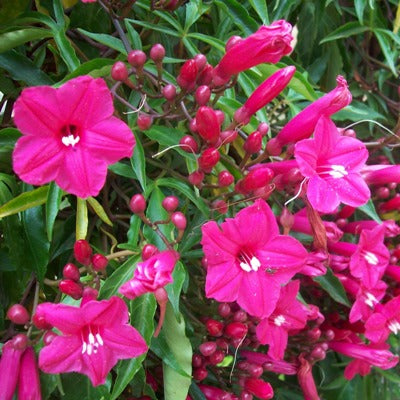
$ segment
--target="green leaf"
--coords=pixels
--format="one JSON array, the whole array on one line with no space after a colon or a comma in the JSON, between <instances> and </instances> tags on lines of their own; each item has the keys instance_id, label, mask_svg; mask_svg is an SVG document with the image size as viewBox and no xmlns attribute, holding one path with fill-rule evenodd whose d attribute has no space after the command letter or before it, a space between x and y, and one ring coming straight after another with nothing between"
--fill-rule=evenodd
<instances>
[{"instance_id":1,"label":"green leaf","mask_svg":"<svg viewBox=\"0 0 400 400\"><path fill-rule=\"evenodd\" d=\"M129 39L133 49L140 50L142 50L142 44L140 36L138 33L130 23L126 23L125 25L127 29Z\"/></svg>"},{"instance_id":2,"label":"green leaf","mask_svg":"<svg viewBox=\"0 0 400 400\"><path fill-rule=\"evenodd\" d=\"M392 50L390 40L389 42L388 36L385 31L385 30L376 29L373 31L378 41L389 67L393 74L397 77L398 75L395 64L394 58L397 57L396 53Z\"/></svg>"},{"instance_id":3,"label":"green leaf","mask_svg":"<svg viewBox=\"0 0 400 400\"><path fill-rule=\"evenodd\" d=\"M76 55L75 51L65 33L63 30L59 30L56 32L54 32L54 39L60 52L60 54L68 69L71 72L75 70L79 67L80 63L79 59Z\"/></svg>"},{"instance_id":4,"label":"green leaf","mask_svg":"<svg viewBox=\"0 0 400 400\"><path fill-rule=\"evenodd\" d=\"M14 50L10 50L0 54L0 67L6 70L10 74L13 79L18 81L22 81L26 83L30 86L47 85L51 85L54 83L51 78L38 68L34 64L30 59Z\"/></svg>"},{"instance_id":5,"label":"green leaf","mask_svg":"<svg viewBox=\"0 0 400 400\"><path fill-rule=\"evenodd\" d=\"M136 136L136 143L134 152L130 160L131 164L136 176L140 183L144 192L146 189L146 171L145 154L140 139Z\"/></svg>"},{"instance_id":6,"label":"green leaf","mask_svg":"<svg viewBox=\"0 0 400 400\"><path fill-rule=\"evenodd\" d=\"M362 33L369 30L369 28L365 26L362 26L359 22L355 21L352 21L340 26L340 27L332 32L320 41L320 44L336 40L345 38Z\"/></svg>"},{"instance_id":7,"label":"green leaf","mask_svg":"<svg viewBox=\"0 0 400 400\"><path fill-rule=\"evenodd\" d=\"M89 197L88 196L87 201L93 209L99 218L104 222L110 226L113 226L113 224L109 218L101 204L94 198L93 197Z\"/></svg>"},{"instance_id":8,"label":"green leaf","mask_svg":"<svg viewBox=\"0 0 400 400\"><path fill-rule=\"evenodd\" d=\"M9 146L13 147L18 139L22 136L20 131L18 129L14 128L5 128L0 130L0 146L2 147Z\"/></svg>"},{"instance_id":9,"label":"green leaf","mask_svg":"<svg viewBox=\"0 0 400 400\"><path fill-rule=\"evenodd\" d=\"M108 169L118 175L131 179L137 179L136 175L133 170L132 172L132 167L121 162L118 162L114 164L109 166Z\"/></svg>"},{"instance_id":10,"label":"green leaf","mask_svg":"<svg viewBox=\"0 0 400 400\"><path fill-rule=\"evenodd\" d=\"M328 267L327 272L324 276L313 277L313 280L319 283L324 290L337 302L346 306L349 307L351 306L348 299L345 291L342 284L338 278L334 275L332 271Z\"/></svg>"},{"instance_id":11,"label":"green leaf","mask_svg":"<svg viewBox=\"0 0 400 400\"><path fill-rule=\"evenodd\" d=\"M187 2L185 6L185 21L184 32L188 32L190 28L203 14L209 10L209 5L206 5L199 1L190 1L192 2Z\"/></svg>"},{"instance_id":12,"label":"green leaf","mask_svg":"<svg viewBox=\"0 0 400 400\"><path fill-rule=\"evenodd\" d=\"M221 40L217 38L213 37L197 32L192 32L187 35L187 37L196 39L204 42L208 44L222 52L225 52L225 43Z\"/></svg>"},{"instance_id":13,"label":"green leaf","mask_svg":"<svg viewBox=\"0 0 400 400\"><path fill-rule=\"evenodd\" d=\"M197 383L192 382L192 383L190 386L189 391L190 397L194 400L207 400L204 394L196 384Z\"/></svg>"},{"instance_id":14,"label":"green leaf","mask_svg":"<svg viewBox=\"0 0 400 400\"><path fill-rule=\"evenodd\" d=\"M179 322L180 315L179 306L180 295L182 288L187 276L186 270L181 262L178 262L176 265L172 274L173 279L172 283L165 286L166 292L167 290L169 300L174 310L176 316Z\"/></svg>"},{"instance_id":15,"label":"green leaf","mask_svg":"<svg viewBox=\"0 0 400 400\"><path fill-rule=\"evenodd\" d=\"M111 384L110 374L108 377L105 385L102 385L94 387L88 377L84 375L76 373L70 373L66 374L62 374L61 377L62 381L60 383L64 392L60 398L64 400L107 400L110 398L109 391Z\"/></svg>"},{"instance_id":16,"label":"green leaf","mask_svg":"<svg viewBox=\"0 0 400 400\"><path fill-rule=\"evenodd\" d=\"M27 257L30 261L30 266L35 273L39 281L42 282L46 273L49 256L49 252L50 244L47 238L45 228L42 207L35 207L26 210L22 213L21 220L25 235L26 244L24 251Z\"/></svg>"},{"instance_id":17,"label":"green leaf","mask_svg":"<svg viewBox=\"0 0 400 400\"><path fill-rule=\"evenodd\" d=\"M132 23L132 24L142 26L151 30L152 30L164 33L167 35L170 35L175 37L179 37L182 35L181 34L169 28L167 28L161 25L154 24L139 20L132 19L128 19L125 21Z\"/></svg>"},{"instance_id":18,"label":"green leaf","mask_svg":"<svg viewBox=\"0 0 400 400\"><path fill-rule=\"evenodd\" d=\"M249 0L249 2L260 18L262 22L264 25L269 24L269 18L268 13L267 4L265 0Z\"/></svg>"},{"instance_id":19,"label":"green leaf","mask_svg":"<svg viewBox=\"0 0 400 400\"><path fill-rule=\"evenodd\" d=\"M220 1L215 1L221 8L225 10L226 14L233 22L245 35L249 35L256 31L259 27L256 21L252 18L250 16L247 10L238 1L234 0L228 0Z\"/></svg>"},{"instance_id":20,"label":"green leaf","mask_svg":"<svg viewBox=\"0 0 400 400\"><path fill-rule=\"evenodd\" d=\"M157 186L164 186L176 189L180 192L195 204L198 209L202 212L204 216L208 218L209 214L209 208L201 197L197 197L193 191L190 186L185 183L174 178L161 178L156 181Z\"/></svg>"},{"instance_id":21,"label":"green leaf","mask_svg":"<svg viewBox=\"0 0 400 400\"><path fill-rule=\"evenodd\" d=\"M139 332L143 337L148 345L150 344L151 338L154 332L154 316L157 306L155 298L153 294L148 293L137 298L131 302L131 323ZM146 356L146 353L136 358L121 361L118 365L117 371L117 375L111 396L111 400L118 399L121 394L140 368Z\"/></svg>"},{"instance_id":22,"label":"green leaf","mask_svg":"<svg viewBox=\"0 0 400 400\"><path fill-rule=\"evenodd\" d=\"M76 240L86 239L88 227L88 213L86 199L84 199L77 197L77 202L76 225Z\"/></svg>"},{"instance_id":23,"label":"green leaf","mask_svg":"<svg viewBox=\"0 0 400 400\"><path fill-rule=\"evenodd\" d=\"M140 256L132 256L127 260L112 273L110 277L106 280L104 284L101 288L99 294L99 299L107 299L112 296L117 294L119 287L133 277L133 273L136 267L136 263L140 260Z\"/></svg>"},{"instance_id":24,"label":"green leaf","mask_svg":"<svg viewBox=\"0 0 400 400\"><path fill-rule=\"evenodd\" d=\"M47 197L46 206L46 227L47 237L50 242L52 239L53 229L54 225L59 209L63 193L62 189L59 188L55 182L50 182L49 189Z\"/></svg>"},{"instance_id":25,"label":"green leaf","mask_svg":"<svg viewBox=\"0 0 400 400\"><path fill-rule=\"evenodd\" d=\"M192 372L192 348L190 342L186 336L185 331L185 325L183 316L178 323L172 308L172 307L168 302L163 329L163 333L165 336L166 341L172 353L178 362L181 368L190 376ZM185 377L180 374L167 364L163 362L164 382L164 396L165 400L185 400L187 396L189 388L191 384L191 378Z\"/></svg>"},{"instance_id":26,"label":"green leaf","mask_svg":"<svg viewBox=\"0 0 400 400\"><path fill-rule=\"evenodd\" d=\"M23 193L9 201L5 204L0 207L0 219L37 206L41 205L45 203L47 199L49 188L48 184L31 191Z\"/></svg>"},{"instance_id":27,"label":"green leaf","mask_svg":"<svg viewBox=\"0 0 400 400\"><path fill-rule=\"evenodd\" d=\"M110 35L106 34L93 33L80 28L76 29L84 35L88 37L117 51L125 55L127 54L126 50L123 44L122 40L121 40Z\"/></svg>"},{"instance_id":28,"label":"green leaf","mask_svg":"<svg viewBox=\"0 0 400 400\"><path fill-rule=\"evenodd\" d=\"M363 25L363 17L366 4L366 1L364 0L355 0L354 4L357 17L361 25Z\"/></svg>"},{"instance_id":29,"label":"green leaf","mask_svg":"<svg viewBox=\"0 0 400 400\"><path fill-rule=\"evenodd\" d=\"M0 53L10 50L27 42L33 41L39 39L50 37L53 35L50 30L39 28L27 28L25 29L21 29L0 34Z\"/></svg>"},{"instance_id":30,"label":"green leaf","mask_svg":"<svg viewBox=\"0 0 400 400\"><path fill-rule=\"evenodd\" d=\"M382 223L382 221L376 211L373 201L370 198L369 201L364 205L358 207L358 209L380 224Z\"/></svg>"}]
</instances>

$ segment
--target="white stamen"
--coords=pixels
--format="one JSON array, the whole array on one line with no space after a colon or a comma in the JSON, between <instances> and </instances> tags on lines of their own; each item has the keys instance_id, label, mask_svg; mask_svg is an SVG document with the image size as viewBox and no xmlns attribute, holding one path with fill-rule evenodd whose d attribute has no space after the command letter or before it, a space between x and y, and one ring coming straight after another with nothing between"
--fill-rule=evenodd
<instances>
[{"instance_id":1,"label":"white stamen","mask_svg":"<svg viewBox=\"0 0 400 400\"><path fill-rule=\"evenodd\" d=\"M104 344L103 340L102 339L102 338L98 332L96 335L97 343L101 346L105 345Z\"/></svg>"},{"instance_id":2,"label":"white stamen","mask_svg":"<svg viewBox=\"0 0 400 400\"><path fill-rule=\"evenodd\" d=\"M88 344L87 347L87 354L90 356L92 354L93 348L92 344Z\"/></svg>"},{"instance_id":3,"label":"white stamen","mask_svg":"<svg viewBox=\"0 0 400 400\"><path fill-rule=\"evenodd\" d=\"M80 141L80 137L78 136L75 137L73 134L71 134L67 136L63 136L61 140L64 145L67 146L71 145L73 147Z\"/></svg>"},{"instance_id":4,"label":"white stamen","mask_svg":"<svg viewBox=\"0 0 400 400\"><path fill-rule=\"evenodd\" d=\"M365 303L366 304L370 307L373 308L375 303L376 305L378 302L378 301L374 295L372 293L366 292L365 295L366 296Z\"/></svg>"},{"instance_id":5,"label":"white stamen","mask_svg":"<svg viewBox=\"0 0 400 400\"><path fill-rule=\"evenodd\" d=\"M248 265L248 264L244 262L240 262L240 266L244 271L249 272L253 269Z\"/></svg>"},{"instance_id":6,"label":"white stamen","mask_svg":"<svg viewBox=\"0 0 400 400\"><path fill-rule=\"evenodd\" d=\"M400 328L400 323L398 321L394 320L393 320L389 323L388 328L395 334L397 334L399 332Z\"/></svg>"},{"instance_id":7,"label":"white stamen","mask_svg":"<svg viewBox=\"0 0 400 400\"><path fill-rule=\"evenodd\" d=\"M89 342L89 343L93 345L95 342L94 335L90 332L88 336Z\"/></svg>"},{"instance_id":8,"label":"white stamen","mask_svg":"<svg viewBox=\"0 0 400 400\"><path fill-rule=\"evenodd\" d=\"M371 252L367 251L365 251L364 254L364 258L368 263L373 265L377 265L379 261L376 255Z\"/></svg>"},{"instance_id":9,"label":"white stamen","mask_svg":"<svg viewBox=\"0 0 400 400\"><path fill-rule=\"evenodd\" d=\"M83 342L82 350L82 354L84 354L87 350L87 343L85 342Z\"/></svg>"},{"instance_id":10,"label":"white stamen","mask_svg":"<svg viewBox=\"0 0 400 400\"><path fill-rule=\"evenodd\" d=\"M343 178L344 176L348 175L348 172L347 172L345 167L341 165L332 165L330 166L331 170L328 173L329 175L335 179Z\"/></svg>"},{"instance_id":11,"label":"white stamen","mask_svg":"<svg viewBox=\"0 0 400 400\"><path fill-rule=\"evenodd\" d=\"M258 270L261 265L260 261L254 256L250 259L250 266L248 262L240 262L240 266L243 270L247 272L254 271L258 271Z\"/></svg>"},{"instance_id":12,"label":"white stamen","mask_svg":"<svg viewBox=\"0 0 400 400\"><path fill-rule=\"evenodd\" d=\"M275 317L274 322L275 325L279 327L280 326L286 321L284 316L282 315L278 315L280 316Z\"/></svg>"}]
</instances>

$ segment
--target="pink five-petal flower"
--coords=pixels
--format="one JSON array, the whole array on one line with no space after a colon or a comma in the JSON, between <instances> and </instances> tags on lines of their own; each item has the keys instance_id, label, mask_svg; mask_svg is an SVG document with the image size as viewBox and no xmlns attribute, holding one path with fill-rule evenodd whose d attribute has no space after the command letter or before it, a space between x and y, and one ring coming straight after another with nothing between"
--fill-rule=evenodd
<instances>
[{"instance_id":1,"label":"pink five-petal flower","mask_svg":"<svg viewBox=\"0 0 400 400\"><path fill-rule=\"evenodd\" d=\"M264 200L259 199L252 205L243 209L232 219L227 219L221 225L221 230L214 221L208 222L202 226L202 240L203 250L207 260L206 296L224 302L237 301L239 305L251 315L262 318L268 317L274 309L279 297L280 286L287 283L303 266L306 260L307 253L303 246L295 239L288 236L280 235L275 217L267 204Z\"/></svg>"},{"instance_id":2,"label":"pink five-petal flower","mask_svg":"<svg viewBox=\"0 0 400 400\"><path fill-rule=\"evenodd\" d=\"M396 335L400 330L400 296L397 296L382 306L376 309L377 312L373 313L368 319L365 324L365 336L370 340L375 343L384 342L392 331Z\"/></svg>"},{"instance_id":3,"label":"pink five-petal flower","mask_svg":"<svg viewBox=\"0 0 400 400\"><path fill-rule=\"evenodd\" d=\"M0 361L0 400L12 400L17 383L20 364L21 358L24 351L15 347L13 341L9 340L10 341L6 342L2 348L2 355Z\"/></svg>"},{"instance_id":4,"label":"pink five-petal flower","mask_svg":"<svg viewBox=\"0 0 400 400\"><path fill-rule=\"evenodd\" d=\"M332 213L338 206L342 202L351 206L357 207L366 203L370 197L370 190L359 173L368 158L368 152L364 144L357 139L340 135L339 131L329 117L322 116L317 123L313 139L306 139L297 143L295 147L295 157L302 175L308 178L307 197L315 210L324 213Z\"/></svg>"},{"instance_id":5,"label":"pink five-petal flower","mask_svg":"<svg viewBox=\"0 0 400 400\"><path fill-rule=\"evenodd\" d=\"M38 306L37 313L43 320L61 331L62 335L58 336L47 346L42 349L39 355L39 368L47 373L79 372L88 376L94 386L104 384L107 375L119 360L137 357L147 351L147 345L136 329L129 325L129 318L127 306L123 300L113 295L109 300L95 301L89 301L79 308L63 304L43 303Z\"/></svg>"},{"instance_id":6,"label":"pink five-petal flower","mask_svg":"<svg viewBox=\"0 0 400 400\"><path fill-rule=\"evenodd\" d=\"M102 79L95 79L89 76L81 76L67 82L57 89L47 86L32 87L23 90L14 107L14 122L24 135L17 141L13 155L13 169L23 181L35 185L41 185L54 180L63 190L83 198L97 195L103 186L106 178L107 166L121 159L132 155L135 139L129 127L122 121L112 115L114 111L111 93Z\"/></svg>"},{"instance_id":7,"label":"pink five-petal flower","mask_svg":"<svg viewBox=\"0 0 400 400\"><path fill-rule=\"evenodd\" d=\"M261 26L256 32L245 39L241 40L230 48L228 50L214 70L214 81L217 85L221 85L227 82L230 78L233 75L262 63L277 63L284 55L288 54L292 51L291 42L293 38L291 34L292 27L291 24L283 20L278 20L267 26Z\"/></svg>"},{"instance_id":8,"label":"pink five-petal flower","mask_svg":"<svg viewBox=\"0 0 400 400\"><path fill-rule=\"evenodd\" d=\"M36 360L34 351L32 347L27 347L22 356L20 366L18 381L18 399L35 400L42 400L41 392L39 374Z\"/></svg>"},{"instance_id":9,"label":"pink five-petal flower","mask_svg":"<svg viewBox=\"0 0 400 400\"><path fill-rule=\"evenodd\" d=\"M145 293L149 292L154 293L157 289L162 288L173 281L172 272L179 258L179 254L172 250L167 250L156 254L145 261L137 264L137 266L134 272L134 277L120 287L119 292L128 298L133 299Z\"/></svg>"},{"instance_id":10,"label":"pink five-petal flower","mask_svg":"<svg viewBox=\"0 0 400 400\"><path fill-rule=\"evenodd\" d=\"M389 262L390 255L389 251L384 243L384 237L385 229L384 225L379 225L371 230L364 230L361 232L360 239L355 252L350 256L350 271L353 276L360 279L364 286L371 289L377 284L378 280L382 277Z\"/></svg>"},{"instance_id":11,"label":"pink five-petal flower","mask_svg":"<svg viewBox=\"0 0 400 400\"><path fill-rule=\"evenodd\" d=\"M268 355L272 358L278 360L283 359L284 353L287 345L288 337L288 332L292 330L299 330L305 327L307 320L307 312L305 308L296 298L299 291L300 280L289 282L286 286L281 289L279 299L276 307L272 314L267 318L262 320L258 325L256 329L256 335L261 344L269 344Z\"/></svg>"}]
</instances>

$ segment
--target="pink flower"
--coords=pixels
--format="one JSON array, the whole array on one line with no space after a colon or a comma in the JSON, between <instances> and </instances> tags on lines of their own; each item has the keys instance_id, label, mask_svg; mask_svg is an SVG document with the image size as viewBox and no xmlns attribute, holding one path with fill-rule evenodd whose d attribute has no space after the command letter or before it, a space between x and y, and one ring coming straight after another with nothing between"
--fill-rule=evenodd
<instances>
[{"instance_id":1,"label":"pink flower","mask_svg":"<svg viewBox=\"0 0 400 400\"><path fill-rule=\"evenodd\" d=\"M255 396L260 399L267 400L273 398L274 394L272 387L269 383L264 381L264 380L256 378L247 378L244 382L244 387L247 391Z\"/></svg>"},{"instance_id":2,"label":"pink flower","mask_svg":"<svg viewBox=\"0 0 400 400\"><path fill-rule=\"evenodd\" d=\"M349 222L342 228L344 232L349 233L355 234L359 234L363 229L372 229L379 225L378 222L371 220L357 220L359 221ZM381 222L385 229L385 237L394 237L400 234L400 226L393 220L386 220Z\"/></svg>"},{"instance_id":3,"label":"pink flower","mask_svg":"<svg viewBox=\"0 0 400 400\"><path fill-rule=\"evenodd\" d=\"M18 384L18 399L35 400L42 400L41 392L39 374L35 357L35 353L32 347L27 347L23 354L21 359L19 375Z\"/></svg>"},{"instance_id":4,"label":"pink flower","mask_svg":"<svg viewBox=\"0 0 400 400\"><path fill-rule=\"evenodd\" d=\"M280 153L283 146L290 143L295 143L300 140L305 139L311 136L321 116L330 116L350 104L352 97L351 93L349 92L347 82L342 76L337 76L337 87L331 91L312 103L287 123L274 139L271 139L268 145L268 149L271 150L271 154L276 155Z\"/></svg>"},{"instance_id":5,"label":"pink flower","mask_svg":"<svg viewBox=\"0 0 400 400\"><path fill-rule=\"evenodd\" d=\"M361 232L360 239L355 252L350 256L350 271L353 276L360 279L367 289L375 287L379 279L382 277L389 262L390 254L384 243L384 236L385 228L383 225L379 225L371 230L364 230Z\"/></svg>"},{"instance_id":6,"label":"pink flower","mask_svg":"<svg viewBox=\"0 0 400 400\"><path fill-rule=\"evenodd\" d=\"M289 282L286 286L281 289L280 296L276 307L272 314L267 318L262 320L256 328L256 335L261 344L269 344L268 355L275 359L279 360L283 359L284 354L287 344L289 331L294 330L300 330L305 327L307 320L307 312L305 308L296 298L299 291L300 280Z\"/></svg>"},{"instance_id":7,"label":"pink flower","mask_svg":"<svg viewBox=\"0 0 400 400\"><path fill-rule=\"evenodd\" d=\"M394 182L396 183L400 183L400 165L369 165L362 169L362 174L366 182L370 184L382 185Z\"/></svg>"},{"instance_id":8,"label":"pink flower","mask_svg":"<svg viewBox=\"0 0 400 400\"><path fill-rule=\"evenodd\" d=\"M23 181L35 185L41 185L54 180L64 190L83 198L97 195L105 183L108 165L116 162L122 158L131 156L135 142L134 136L126 124L112 115L114 111L111 93L102 79L95 79L89 76L81 76L67 82L57 89L47 86L32 87L23 90L14 107L14 122L24 135L17 141L13 155L13 169Z\"/></svg>"},{"instance_id":9,"label":"pink flower","mask_svg":"<svg viewBox=\"0 0 400 400\"><path fill-rule=\"evenodd\" d=\"M287 283L303 266L306 260L307 253L303 246L292 237L280 235L275 217L266 202L259 198L253 205L241 210L234 219L227 219L221 225L221 230L214 221L207 222L202 228L202 240L203 250L207 260L206 295L221 302L230 302L237 301L239 305L251 315L263 318L268 317L274 309L280 293L280 286Z\"/></svg>"},{"instance_id":10,"label":"pink flower","mask_svg":"<svg viewBox=\"0 0 400 400\"><path fill-rule=\"evenodd\" d=\"M227 82L230 78L233 75L262 63L277 63L284 55L288 54L293 50L290 44L293 39L291 34L292 26L287 22L283 20L278 20L267 26L261 26L256 32L245 39L239 41L230 48L228 50L214 70L214 81L217 85L221 85Z\"/></svg>"},{"instance_id":11,"label":"pink flower","mask_svg":"<svg viewBox=\"0 0 400 400\"><path fill-rule=\"evenodd\" d=\"M300 354L299 358L300 365L297 374L298 381L301 389L303 393L305 400L319 400L320 398L318 394L314 379L312 373L312 366L308 360L304 358L303 354Z\"/></svg>"},{"instance_id":12,"label":"pink flower","mask_svg":"<svg viewBox=\"0 0 400 400\"><path fill-rule=\"evenodd\" d=\"M63 304L43 303L38 306L36 313L42 320L60 330L62 335L58 336L47 346L42 349L39 355L39 366L44 372L54 374L68 372L78 372L87 375L94 386L104 384L108 373L114 367L118 360L137 357L147 351L147 345L136 329L129 325L129 316L127 307L123 300L113 295L110 300L94 301L88 301L79 308Z\"/></svg>"},{"instance_id":13,"label":"pink flower","mask_svg":"<svg viewBox=\"0 0 400 400\"><path fill-rule=\"evenodd\" d=\"M371 195L369 189L359 173L368 158L368 152L364 144L360 141L351 137L341 136L337 128L328 117L324 116L319 119L315 129L314 139L306 139L297 143L295 147L295 156L301 172L305 177L309 178L307 190L307 197L314 209L323 213L333 213L341 202L356 207L360 206L366 203Z\"/></svg>"},{"instance_id":14,"label":"pink flower","mask_svg":"<svg viewBox=\"0 0 400 400\"><path fill-rule=\"evenodd\" d=\"M137 264L137 267L134 272L134 277L120 287L119 292L128 298L133 299L144 294L149 292L154 293L157 289L162 288L173 281L172 274L175 265L179 258L179 254L175 251L167 250L156 254L145 261Z\"/></svg>"},{"instance_id":15,"label":"pink flower","mask_svg":"<svg viewBox=\"0 0 400 400\"><path fill-rule=\"evenodd\" d=\"M250 96L243 106L235 112L234 117L236 121L245 124L249 122L252 115L265 106L273 99L280 94L284 88L288 85L296 70L296 68L292 66L287 67L279 70L272 75L259 86L255 90Z\"/></svg>"},{"instance_id":16,"label":"pink flower","mask_svg":"<svg viewBox=\"0 0 400 400\"><path fill-rule=\"evenodd\" d=\"M18 377L21 359L24 349L20 349L15 347L13 341L9 340L2 348L2 356L0 360L0 400L12 400L14 392L16 388Z\"/></svg>"},{"instance_id":17,"label":"pink flower","mask_svg":"<svg viewBox=\"0 0 400 400\"><path fill-rule=\"evenodd\" d=\"M263 353L243 350L241 350L240 355L246 359L250 363L259 365L263 366L264 370L267 370L278 374L291 375L295 375L297 371L296 365L292 363L286 361L280 360L276 360L272 358L268 355Z\"/></svg>"}]
</instances>

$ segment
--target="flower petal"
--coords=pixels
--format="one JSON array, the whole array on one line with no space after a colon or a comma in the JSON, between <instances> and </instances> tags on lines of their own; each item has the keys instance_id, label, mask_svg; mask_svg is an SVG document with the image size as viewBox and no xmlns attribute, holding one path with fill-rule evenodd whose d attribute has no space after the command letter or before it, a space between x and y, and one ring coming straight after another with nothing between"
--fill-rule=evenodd
<instances>
[{"instance_id":1,"label":"flower petal","mask_svg":"<svg viewBox=\"0 0 400 400\"><path fill-rule=\"evenodd\" d=\"M368 201L371 196L370 190L362 177L357 173L349 173L349 174L339 179L333 179L329 180L329 184L336 190L340 201L353 207L358 207L364 204Z\"/></svg>"},{"instance_id":2,"label":"flower petal","mask_svg":"<svg viewBox=\"0 0 400 400\"><path fill-rule=\"evenodd\" d=\"M269 344L268 355L275 360L279 360L283 359L284 354L287 344L288 338L288 334L286 330L273 324L268 322L268 320L262 320L256 329L256 334L259 341L263 344Z\"/></svg>"},{"instance_id":3,"label":"flower petal","mask_svg":"<svg viewBox=\"0 0 400 400\"><path fill-rule=\"evenodd\" d=\"M295 144L295 150L294 154L299 168L303 176L307 177L311 177L316 174L317 160L317 155L315 145L315 139L305 139Z\"/></svg>"},{"instance_id":4,"label":"flower petal","mask_svg":"<svg viewBox=\"0 0 400 400\"><path fill-rule=\"evenodd\" d=\"M322 213L330 213L334 212L340 203L339 196L337 192L328 182L316 175L309 180L307 188L307 197L314 209Z\"/></svg>"},{"instance_id":5,"label":"flower petal","mask_svg":"<svg viewBox=\"0 0 400 400\"><path fill-rule=\"evenodd\" d=\"M125 324L129 321L128 309L124 301L120 298L116 296L112 296L109 300L95 301L90 301L84 304L81 309L85 320L85 324L93 323L99 326L106 326L108 327L116 325Z\"/></svg>"}]
</instances>

